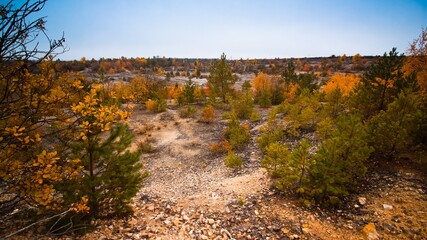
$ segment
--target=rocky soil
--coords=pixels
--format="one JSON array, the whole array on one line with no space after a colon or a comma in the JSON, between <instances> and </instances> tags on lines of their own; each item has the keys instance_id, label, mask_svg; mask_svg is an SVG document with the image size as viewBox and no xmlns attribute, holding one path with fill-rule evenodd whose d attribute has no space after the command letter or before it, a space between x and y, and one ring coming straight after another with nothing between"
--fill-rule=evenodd
<instances>
[{"instance_id":1,"label":"rocky soil","mask_svg":"<svg viewBox=\"0 0 427 240\"><path fill-rule=\"evenodd\" d=\"M383 166L377 168L383 170L370 173L362 195L349 197L340 209L324 210L317 208L304 208L295 200L269 189L270 182L265 172L260 166L261 156L255 140L258 135L259 124L251 124L252 139L247 148L238 153L244 160L244 167L239 173L227 168L223 164L224 155L213 155L207 150L210 144L220 139L227 122L220 119L221 112L217 112L217 121L211 124L198 123L196 119L183 119L178 116L177 111L168 109L167 113L153 114L136 111L131 124L136 133L143 128L154 129L137 136L142 139L149 136L156 151L142 156L150 175L134 203L135 215L125 220L96 221L97 230L83 237L83 239L255 239L427 239L427 190L423 173L412 168ZM262 118L266 118L267 110L259 109Z\"/></svg>"},{"instance_id":2,"label":"rocky soil","mask_svg":"<svg viewBox=\"0 0 427 240\"><path fill-rule=\"evenodd\" d=\"M270 182L266 173L260 166L261 156L255 140L259 134L259 125L264 123L251 124L251 141L246 148L237 153L244 159L244 167L237 172L224 166L224 155L217 155L208 151L209 145L221 139L223 131L227 125L226 121L220 120L221 112L217 112L217 120L211 124L198 123L197 118L180 118L177 110L169 109L165 113L155 114L137 108L129 123L136 136L134 148L140 143L146 141L153 146L154 152L143 154L142 159L146 169L150 174L141 190L133 202L134 214L126 219L95 220L95 230L82 236L73 235L62 238L81 239L427 239L427 187L424 172L416 167L399 164L378 166L375 171L370 172L361 194L349 197L339 209L325 210L318 208L304 208L294 199L270 189ZM269 112L265 109L257 109L264 120ZM24 239L31 235L18 237Z\"/></svg>"}]
</instances>

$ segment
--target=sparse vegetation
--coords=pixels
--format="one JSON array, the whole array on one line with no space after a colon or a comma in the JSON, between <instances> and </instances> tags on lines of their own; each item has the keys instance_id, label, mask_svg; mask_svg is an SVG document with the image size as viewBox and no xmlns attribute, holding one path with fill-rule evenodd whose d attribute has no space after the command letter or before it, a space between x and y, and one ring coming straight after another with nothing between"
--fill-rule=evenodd
<instances>
[{"instance_id":1,"label":"sparse vegetation","mask_svg":"<svg viewBox=\"0 0 427 240\"><path fill-rule=\"evenodd\" d=\"M166 106L167 108L166 101L163 99L158 99L154 100L150 99L145 103L146 105L147 111L154 112L152 113L157 113L166 111Z\"/></svg>"},{"instance_id":2,"label":"sparse vegetation","mask_svg":"<svg viewBox=\"0 0 427 240\"><path fill-rule=\"evenodd\" d=\"M371 57L360 54L298 59L227 59L223 52L219 60L205 59L155 57L85 59L67 61L56 59L56 51L64 48L64 37L54 41L46 35L45 20L35 16L44 6L46 0L25 1L21 7L14 1L0 4L1 28L0 49L0 224L0 238L50 238L64 234L63 238L75 238L78 232L93 234L87 238L99 238L104 231L125 238L155 238L159 229L181 234L183 239L224 237L229 238L321 238L313 233L322 229L307 224L319 220L310 215L314 210L331 225L348 226L345 233L358 230L377 231L369 223L365 229L360 223L384 221L383 212L395 225L383 225L379 231L389 231L397 237L422 238L426 231L409 228L424 211L423 204L427 142L427 90L426 75L427 31L423 29L421 35L409 46L408 57L398 53L396 47L382 56ZM201 199L209 204L224 204L226 211L219 212L177 208L175 201L196 201ZM297 214L298 224L289 226L294 220L283 220L282 207ZM406 202L389 194L392 190L399 195L409 191ZM126 225L115 226L106 221L122 221L127 216ZM151 171L147 189L142 185L148 174L143 166ZM330 207L337 207L339 214L322 210ZM369 205L364 197L359 199L357 194L370 195ZM237 226L251 231L234 233ZM41 36L47 37L45 44L37 44ZM306 218L301 218L301 212L308 213ZM197 230L203 222L205 230ZM401 205L393 209L390 204ZM375 205L383 206L379 212ZM225 165L235 171L225 170Z\"/></svg>"},{"instance_id":3,"label":"sparse vegetation","mask_svg":"<svg viewBox=\"0 0 427 240\"><path fill-rule=\"evenodd\" d=\"M237 170L241 168L243 164L243 160L232 151L229 151L227 156L226 157L224 161L226 166L234 169Z\"/></svg>"},{"instance_id":4,"label":"sparse vegetation","mask_svg":"<svg viewBox=\"0 0 427 240\"><path fill-rule=\"evenodd\" d=\"M202 113L200 118L199 120L200 122L209 123L213 122L215 118L215 111L213 106L212 105L208 105L202 109Z\"/></svg>"},{"instance_id":5,"label":"sparse vegetation","mask_svg":"<svg viewBox=\"0 0 427 240\"><path fill-rule=\"evenodd\" d=\"M147 140L143 140L139 141L137 145L139 150L143 153L152 153L156 150L155 149L150 142L150 140L146 139Z\"/></svg>"},{"instance_id":6,"label":"sparse vegetation","mask_svg":"<svg viewBox=\"0 0 427 240\"><path fill-rule=\"evenodd\" d=\"M182 118L194 118L196 115L198 111L199 110L195 107L191 106L184 106L186 107L181 107L179 110L179 116Z\"/></svg>"},{"instance_id":7,"label":"sparse vegetation","mask_svg":"<svg viewBox=\"0 0 427 240\"><path fill-rule=\"evenodd\" d=\"M227 153L233 149L227 140L224 140L216 143L212 143L209 147L209 151L216 154L220 154Z\"/></svg>"},{"instance_id":8,"label":"sparse vegetation","mask_svg":"<svg viewBox=\"0 0 427 240\"><path fill-rule=\"evenodd\" d=\"M247 124L240 124L240 122L237 117L236 113L232 113L231 117L228 124L228 127L224 133L225 139L227 139L232 147L232 148L236 148L241 147L246 143L248 142L250 138L249 127Z\"/></svg>"}]
</instances>

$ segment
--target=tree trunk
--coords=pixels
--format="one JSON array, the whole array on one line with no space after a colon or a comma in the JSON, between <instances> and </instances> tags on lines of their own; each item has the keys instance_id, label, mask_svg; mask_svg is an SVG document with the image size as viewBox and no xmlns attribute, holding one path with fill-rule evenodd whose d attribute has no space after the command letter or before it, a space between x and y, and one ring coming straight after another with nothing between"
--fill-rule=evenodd
<instances>
[{"instance_id":1,"label":"tree trunk","mask_svg":"<svg viewBox=\"0 0 427 240\"><path fill-rule=\"evenodd\" d=\"M90 199L90 210L93 215L94 218L97 218L99 214L99 208L97 199L96 194L96 189L94 184L95 180L94 168L95 160L93 155L94 149L92 143L88 143L90 144L89 149L89 163L90 183L91 188Z\"/></svg>"}]
</instances>

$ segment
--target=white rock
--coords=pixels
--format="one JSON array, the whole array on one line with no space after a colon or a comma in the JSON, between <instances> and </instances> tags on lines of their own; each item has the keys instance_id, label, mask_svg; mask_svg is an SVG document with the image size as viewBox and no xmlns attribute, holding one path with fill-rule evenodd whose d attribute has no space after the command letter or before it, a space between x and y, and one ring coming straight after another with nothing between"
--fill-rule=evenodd
<instances>
[{"instance_id":1,"label":"white rock","mask_svg":"<svg viewBox=\"0 0 427 240\"><path fill-rule=\"evenodd\" d=\"M359 197L358 200L359 204L363 206L366 204L366 198L364 197Z\"/></svg>"},{"instance_id":2,"label":"white rock","mask_svg":"<svg viewBox=\"0 0 427 240\"><path fill-rule=\"evenodd\" d=\"M392 210L393 208L393 206L387 204L383 204L383 208L386 210Z\"/></svg>"},{"instance_id":3,"label":"white rock","mask_svg":"<svg viewBox=\"0 0 427 240\"><path fill-rule=\"evenodd\" d=\"M201 235L200 238L204 240L207 239L205 240L209 239L206 235Z\"/></svg>"},{"instance_id":4,"label":"white rock","mask_svg":"<svg viewBox=\"0 0 427 240\"><path fill-rule=\"evenodd\" d=\"M208 221L207 222L211 225L215 223L215 220L210 218L206 220Z\"/></svg>"}]
</instances>

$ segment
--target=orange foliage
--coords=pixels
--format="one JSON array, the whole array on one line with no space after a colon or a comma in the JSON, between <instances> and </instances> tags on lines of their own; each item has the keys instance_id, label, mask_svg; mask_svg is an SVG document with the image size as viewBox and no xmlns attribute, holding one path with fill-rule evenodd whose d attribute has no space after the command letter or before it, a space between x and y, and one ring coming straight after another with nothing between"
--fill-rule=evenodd
<instances>
[{"instance_id":1,"label":"orange foliage","mask_svg":"<svg viewBox=\"0 0 427 240\"><path fill-rule=\"evenodd\" d=\"M309 63L305 63L303 67L303 71L308 72L311 70L311 65Z\"/></svg>"},{"instance_id":2,"label":"orange foliage","mask_svg":"<svg viewBox=\"0 0 427 240\"><path fill-rule=\"evenodd\" d=\"M224 140L217 143L214 143L209 146L209 151L213 153L226 153L232 150L232 146L230 144L227 140Z\"/></svg>"},{"instance_id":3,"label":"orange foliage","mask_svg":"<svg viewBox=\"0 0 427 240\"><path fill-rule=\"evenodd\" d=\"M206 96L210 96L211 91L209 85L207 84L203 89L205 97Z\"/></svg>"},{"instance_id":4,"label":"orange foliage","mask_svg":"<svg viewBox=\"0 0 427 240\"><path fill-rule=\"evenodd\" d=\"M195 98L197 102L200 102L201 101L203 96L202 89L200 86L201 85L196 84L194 91L194 98Z\"/></svg>"},{"instance_id":5,"label":"orange foliage","mask_svg":"<svg viewBox=\"0 0 427 240\"><path fill-rule=\"evenodd\" d=\"M272 87L272 80L267 74L260 72L253 80L253 87L255 91L256 92L271 91Z\"/></svg>"},{"instance_id":6,"label":"orange foliage","mask_svg":"<svg viewBox=\"0 0 427 240\"><path fill-rule=\"evenodd\" d=\"M130 92L131 92L130 96L132 96L134 100L138 102L141 102L145 101L148 95L150 90L149 89L147 79L143 76L139 76L139 77L131 79L130 84ZM126 95L122 96L124 97L128 96Z\"/></svg>"},{"instance_id":7,"label":"orange foliage","mask_svg":"<svg viewBox=\"0 0 427 240\"><path fill-rule=\"evenodd\" d=\"M297 92L298 88L299 90L299 85L295 83L291 83L288 88L287 92L284 93L285 97L288 101L291 101L295 99Z\"/></svg>"},{"instance_id":8,"label":"orange foliage","mask_svg":"<svg viewBox=\"0 0 427 240\"><path fill-rule=\"evenodd\" d=\"M419 37L412 42L408 50L408 56L405 63L403 67L405 74L409 74L414 70L417 74L417 80L422 94L427 94L427 29L423 29Z\"/></svg>"},{"instance_id":9,"label":"orange foliage","mask_svg":"<svg viewBox=\"0 0 427 240\"><path fill-rule=\"evenodd\" d=\"M157 75L162 76L166 75L165 74L165 72L162 68L158 68L157 71Z\"/></svg>"},{"instance_id":10,"label":"orange foliage","mask_svg":"<svg viewBox=\"0 0 427 240\"><path fill-rule=\"evenodd\" d=\"M173 100L174 100L174 104L178 104L178 99L180 95L183 91L183 86L181 85L169 85L168 90L168 94L167 92L168 98L168 99Z\"/></svg>"},{"instance_id":11,"label":"orange foliage","mask_svg":"<svg viewBox=\"0 0 427 240\"><path fill-rule=\"evenodd\" d=\"M204 108L203 108L201 117L200 121L202 122L209 123L213 122L213 121L215 118L215 114L214 107L211 105L209 105Z\"/></svg>"},{"instance_id":12,"label":"orange foliage","mask_svg":"<svg viewBox=\"0 0 427 240\"><path fill-rule=\"evenodd\" d=\"M340 89L344 96L348 96L349 94L360 81L360 77L357 76L353 74L344 75L342 74L336 74L331 77L327 83L323 88L324 93L329 93L338 88Z\"/></svg>"}]
</instances>

